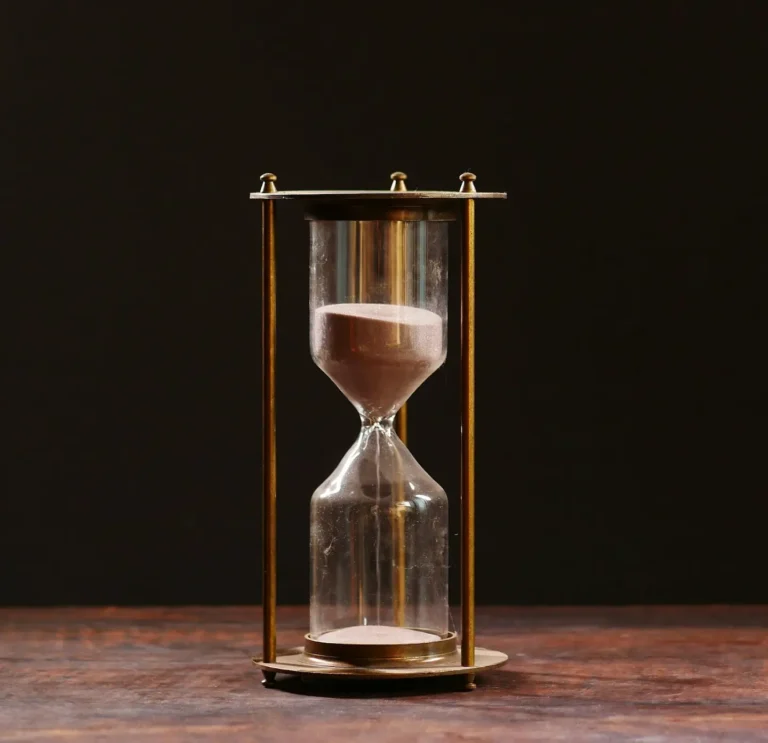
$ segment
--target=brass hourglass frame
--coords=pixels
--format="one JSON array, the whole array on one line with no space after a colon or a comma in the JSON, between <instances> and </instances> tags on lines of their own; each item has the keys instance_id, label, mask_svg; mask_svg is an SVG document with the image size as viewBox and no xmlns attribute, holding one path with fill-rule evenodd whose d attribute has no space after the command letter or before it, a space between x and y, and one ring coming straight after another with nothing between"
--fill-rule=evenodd
<instances>
[{"instance_id":1,"label":"brass hourglass frame","mask_svg":"<svg viewBox=\"0 0 768 743\"><path fill-rule=\"evenodd\" d=\"M404 172L391 174L391 190L277 191L275 174L267 173L261 176L261 190L249 196L262 202L262 348L263 576L262 600L263 622L263 655L253 660L263 671L265 685L273 685L277 673L365 678L400 678L453 675L465 677L465 689L475 689L475 672L501 665L508 659L503 653L475 647L475 200L480 199L505 199L506 193L476 191L474 173L464 173L460 176L461 186L458 191L408 191ZM276 639L276 494L276 274L275 201L297 199L306 203L308 218L340 220L384 220L461 219L461 354L462 376L461 497L461 651L441 652L442 640L435 643L435 654L419 658L409 657L407 646L350 646L346 662L323 659L319 645L307 634L305 646L278 653ZM407 445L407 405L403 405L397 416L397 435Z\"/></svg>"}]
</instances>

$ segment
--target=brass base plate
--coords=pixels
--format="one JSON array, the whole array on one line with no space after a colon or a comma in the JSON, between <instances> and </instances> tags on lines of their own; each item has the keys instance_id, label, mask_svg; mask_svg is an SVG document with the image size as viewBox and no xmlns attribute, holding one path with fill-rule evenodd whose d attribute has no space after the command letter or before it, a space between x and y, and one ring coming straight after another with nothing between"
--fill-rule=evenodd
<instances>
[{"instance_id":1,"label":"brass base plate","mask_svg":"<svg viewBox=\"0 0 768 743\"><path fill-rule=\"evenodd\" d=\"M508 656L502 652L476 647L475 652L475 664L471 666L461 666L460 651L432 660L408 663L396 666L379 667L370 665L358 666L337 661L318 661L304 654L302 647L296 647L279 654L275 662L269 663L263 662L260 657L253 658L254 664L265 671L296 675L318 675L331 678L392 679L468 675L502 666L508 660Z\"/></svg>"}]
</instances>

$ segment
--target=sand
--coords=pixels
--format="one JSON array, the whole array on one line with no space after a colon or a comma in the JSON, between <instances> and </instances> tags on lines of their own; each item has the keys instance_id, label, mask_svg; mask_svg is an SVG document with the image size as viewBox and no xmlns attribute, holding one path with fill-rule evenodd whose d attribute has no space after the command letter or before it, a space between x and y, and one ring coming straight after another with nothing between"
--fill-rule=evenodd
<instances>
[{"instance_id":1,"label":"sand","mask_svg":"<svg viewBox=\"0 0 768 743\"><path fill-rule=\"evenodd\" d=\"M317 639L323 642L345 644L372 644L379 645L402 644L414 644L440 640L440 635L427 632L398 627L379 625L361 625L352 626L323 633Z\"/></svg>"},{"instance_id":2,"label":"sand","mask_svg":"<svg viewBox=\"0 0 768 743\"><path fill-rule=\"evenodd\" d=\"M311 339L312 352L316 362L361 411L375 419L393 415L423 381L441 365L445 357L442 317L428 310L404 305L353 303L325 305L315 310Z\"/></svg>"}]
</instances>

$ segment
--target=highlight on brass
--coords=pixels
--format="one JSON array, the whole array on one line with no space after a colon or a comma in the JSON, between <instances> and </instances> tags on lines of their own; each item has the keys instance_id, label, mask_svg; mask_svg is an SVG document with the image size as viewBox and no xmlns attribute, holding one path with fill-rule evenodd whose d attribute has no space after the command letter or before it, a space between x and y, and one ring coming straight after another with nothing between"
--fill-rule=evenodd
<instances>
[{"instance_id":1,"label":"highlight on brass","mask_svg":"<svg viewBox=\"0 0 768 743\"><path fill-rule=\"evenodd\" d=\"M405 172L394 171L389 191L278 191L274 174L263 174L261 190L250 197L262 201L265 310L264 358L264 655L256 660L270 686L279 674L402 678L416 676L457 675L466 688L474 688L474 673L506 662L504 654L474 646L474 200L506 198L504 193L476 191L474 174L464 173L457 191L408 191ZM276 652L276 513L278 500L276 480L277 430L274 405L275 335L268 326L274 319L276 265L274 203L288 198L304 201L309 222L309 344L314 362L340 392L339 405L351 405L360 417L361 429L346 454L310 497L310 595L309 628L304 647ZM406 402L447 358L449 223L462 222L462 418L455 423L462 428L462 492L449 495L462 498L461 545L462 597L460 639L454 629L449 606L448 493L420 465L406 446Z\"/></svg>"}]
</instances>

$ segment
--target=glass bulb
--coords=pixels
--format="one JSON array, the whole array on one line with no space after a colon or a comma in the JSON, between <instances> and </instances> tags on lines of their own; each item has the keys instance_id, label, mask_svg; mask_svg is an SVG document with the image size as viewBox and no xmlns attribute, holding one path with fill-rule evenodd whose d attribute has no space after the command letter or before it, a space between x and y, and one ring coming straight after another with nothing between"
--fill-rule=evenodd
<instances>
[{"instance_id":1,"label":"glass bulb","mask_svg":"<svg viewBox=\"0 0 768 743\"><path fill-rule=\"evenodd\" d=\"M311 572L310 629L312 637L327 642L359 644L401 644L435 640L449 631L448 592L448 502L444 490L424 471L393 430L393 417L406 400L445 361L447 329L447 223L439 221L377 221L311 221L310 344L314 360L359 411L363 425L357 440L327 480L314 493L311 503Z\"/></svg>"}]
</instances>

